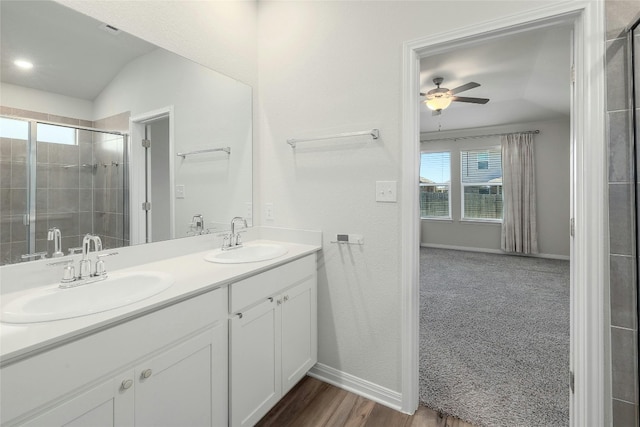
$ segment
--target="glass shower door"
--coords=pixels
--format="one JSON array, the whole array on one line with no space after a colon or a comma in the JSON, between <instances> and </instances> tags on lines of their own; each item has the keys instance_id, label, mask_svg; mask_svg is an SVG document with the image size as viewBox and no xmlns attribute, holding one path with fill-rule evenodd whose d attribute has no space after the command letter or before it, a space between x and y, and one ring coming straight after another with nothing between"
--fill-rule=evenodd
<instances>
[{"instance_id":1,"label":"glass shower door","mask_svg":"<svg viewBox=\"0 0 640 427\"><path fill-rule=\"evenodd\" d=\"M0 117L0 265L21 262L21 255L29 253L29 208L28 201L29 191L29 139L30 128L29 121L10 118Z\"/></svg>"},{"instance_id":2,"label":"glass shower door","mask_svg":"<svg viewBox=\"0 0 640 427\"><path fill-rule=\"evenodd\" d=\"M127 162L127 137L118 133L2 116L0 124L0 228L0 265L40 258L43 253L50 257L54 250L54 242L48 240L48 229L58 228L62 236L62 251L67 255L71 249L81 247L82 237L87 233L96 234L102 239L104 249L129 245Z\"/></svg>"}]
</instances>

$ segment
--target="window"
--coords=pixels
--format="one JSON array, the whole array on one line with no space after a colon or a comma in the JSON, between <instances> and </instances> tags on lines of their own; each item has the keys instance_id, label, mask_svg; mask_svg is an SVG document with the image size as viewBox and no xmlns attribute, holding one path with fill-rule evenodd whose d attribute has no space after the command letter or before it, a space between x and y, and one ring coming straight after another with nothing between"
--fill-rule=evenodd
<instances>
[{"instance_id":1,"label":"window","mask_svg":"<svg viewBox=\"0 0 640 427\"><path fill-rule=\"evenodd\" d=\"M451 156L450 152L421 152L420 177L420 212L421 218L439 218L450 219L450 185L451 181L450 162Z\"/></svg>"},{"instance_id":2,"label":"window","mask_svg":"<svg viewBox=\"0 0 640 427\"><path fill-rule=\"evenodd\" d=\"M462 220L470 220L502 221L503 215L502 161L500 147L482 150L466 151L461 151L461 175L462 197Z\"/></svg>"},{"instance_id":3,"label":"window","mask_svg":"<svg viewBox=\"0 0 640 427\"><path fill-rule=\"evenodd\" d=\"M29 140L29 122L22 120L0 117L0 137L5 138L24 140Z\"/></svg>"},{"instance_id":4,"label":"window","mask_svg":"<svg viewBox=\"0 0 640 427\"><path fill-rule=\"evenodd\" d=\"M59 125L54 125L41 123L37 123L37 142L44 142L71 145L77 145L77 132L75 128ZM29 140L29 121L4 117L0 117L0 137L25 140Z\"/></svg>"},{"instance_id":5,"label":"window","mask_svg":"<svg viewBox=\"0 0 640 427\"><path fill-rule=\"evenodd\" d=\"M44 142L61 144L72 145L77 145L76 129L70 127L46 124L42 123L37 123L37 138L38 142Z\"/></svg>"}]
</instances>

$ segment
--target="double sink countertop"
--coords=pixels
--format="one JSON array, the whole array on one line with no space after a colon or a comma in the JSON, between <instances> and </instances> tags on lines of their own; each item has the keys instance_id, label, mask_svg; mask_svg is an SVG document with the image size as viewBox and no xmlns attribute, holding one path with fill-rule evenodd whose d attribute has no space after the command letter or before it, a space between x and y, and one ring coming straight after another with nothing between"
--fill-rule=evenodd
<instances>
[{"instance_id":1,"label":"double sink countertop","mask_svg":"<svg viewBox=\"0 0 640 427\"><path fill-rule=\"evenodd\" d=\"M0 366L11 364L29 356L69 342L177 303L271 269L316 252L321 249L319 238L317 244L307 244L259 239L244 244L275 244L283 246L287 249L287 253L279 257L264 261L230 264L222 264L205 261L204 257L212 252L215 248L145 263L117 270L118 273L142 271L150 271L170 274L176 280L173 285L160 293L138 302L102 312L75 318L27 324L0 323ZM2 294L3 305L36 289L32 288ZM49 287L59 282L59 269L49 271ZM100 286L102 282L96 282L85 286Z\"/></svg>"}]
</instances>

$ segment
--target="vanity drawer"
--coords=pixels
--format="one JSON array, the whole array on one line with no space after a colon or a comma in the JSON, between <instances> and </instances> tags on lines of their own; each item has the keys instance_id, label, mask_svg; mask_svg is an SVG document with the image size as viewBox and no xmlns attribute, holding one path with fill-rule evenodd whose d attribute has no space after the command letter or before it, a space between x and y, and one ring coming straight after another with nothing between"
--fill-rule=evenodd
<instances>
[{"instance_id":1,"label":"vanity drawer","mask_svg":"<svg viewBox=\"0 0 640 427\"><path fill-rule=\"evenodd\" d=\"M301 282L310 277L316 275L316 254L312 254L268 271L232 284L230 287L230 294L229 309L230 313L235 313L269 297L274 295L287 288Z\"/></svg>"}]
</instances>

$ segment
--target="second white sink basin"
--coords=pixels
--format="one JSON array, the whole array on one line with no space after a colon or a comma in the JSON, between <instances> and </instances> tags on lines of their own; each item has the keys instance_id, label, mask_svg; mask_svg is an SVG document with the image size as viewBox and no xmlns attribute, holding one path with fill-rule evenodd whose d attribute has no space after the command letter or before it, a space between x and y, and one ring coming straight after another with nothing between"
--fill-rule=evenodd
<instances>
[{"instance_id":1,"label":"second white sink basin","mask_svg":"<svg viewBox=\"0 0 640 427\"><path fill-rule=\"evenodd\" d=\"M219 249L208 254L203 258L207 261L217 263L246 263L270 260L286 254L289 250L285 247L277 244L257 243L246 245L237 249L223 250Z\"/></svg>"},{"instance_id":2,"label":"second white sink basin","mask_svg":"<svg viewBox=\"0 0 640 427\"><path fill-rule=\"evenodd\" d=\"M110 310L144 300L165 290L174 284L175 280L171 275L159 272L147 271L138 271L125 273L110 273L106 280L65 289L61 289L57 285L34 291L19 297L3 305L0 320L7 323L28 323L43 322L84 316Z\"/></svg>"}]
</instances>

